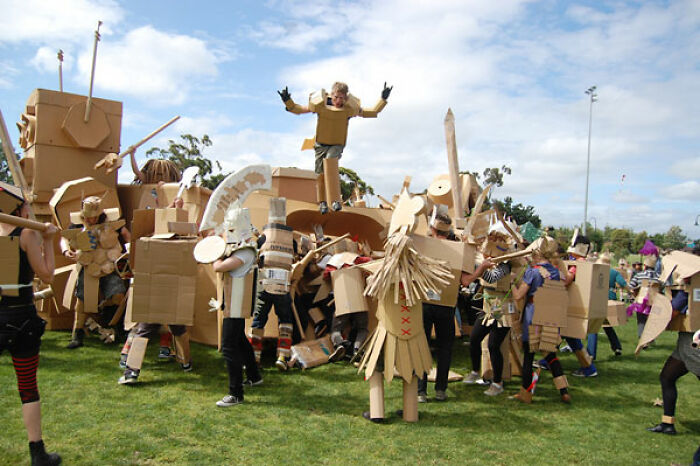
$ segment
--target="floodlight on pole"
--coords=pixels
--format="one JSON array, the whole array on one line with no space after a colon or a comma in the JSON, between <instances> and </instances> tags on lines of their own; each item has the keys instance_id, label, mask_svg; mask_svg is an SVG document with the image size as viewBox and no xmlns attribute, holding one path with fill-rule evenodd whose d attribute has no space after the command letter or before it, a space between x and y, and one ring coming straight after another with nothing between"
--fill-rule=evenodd
<instances>
[{"instance_id":1,"label":"floodlight on pole","mask_svg":"<svg viewBox=\"0 0 700 466\"><path fill-rule=\"evenodd\" d=\"M588 200L589 184L590 162L591 137L592 123L592 113L593 103L597 101L597 96L596 92L597 86L593 85L584 92L590 97L589 122L588 140L587 161L585 196L583 231L583 235L586 235L587 231L587 222Z\"/></svg>"}]
</instances>

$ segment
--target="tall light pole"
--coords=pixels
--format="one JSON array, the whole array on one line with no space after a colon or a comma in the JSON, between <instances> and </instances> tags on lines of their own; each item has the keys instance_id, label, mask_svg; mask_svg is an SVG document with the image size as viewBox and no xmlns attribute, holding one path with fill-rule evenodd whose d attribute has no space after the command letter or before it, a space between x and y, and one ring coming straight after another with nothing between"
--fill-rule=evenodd
<instances>
[{"instance_id":1,"label":"tall light pole","mask_svg":"<svg viewBox=\"0 0 700 466\"><path fill-rule=\"evenodd\" d=\"M594 225L594 233L597 229L597 219L595 217L591 217L589 218L593 221Z\"/></svg>"},{"instance_id":2,"label":"tall light pole","mask_svg":"<svg viewBox=\"0 0 700 466\"><path fill-rule=\"evenodd\" d=\"M589 123L588 141L587 162L586 178L585 197L584 215L583 230L583 234L586 235L587 233L587 222L588 200L589 183L590 163L591 134L592 126L592 111L593 103L597 101L596 86L589 87L585 92L590 98Z\"/></svg>"}]
</instances>

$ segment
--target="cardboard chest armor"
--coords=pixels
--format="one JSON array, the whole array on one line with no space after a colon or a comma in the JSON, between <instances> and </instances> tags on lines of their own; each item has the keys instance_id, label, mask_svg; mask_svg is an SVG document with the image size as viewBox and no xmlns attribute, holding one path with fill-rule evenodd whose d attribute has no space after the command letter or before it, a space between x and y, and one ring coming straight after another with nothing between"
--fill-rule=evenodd
<instances>
[{"instance_id":1,"label":"cardboard chest armor","mask_svg":"<svg viewBox=\"0 0 700 466\"><path fill-rule=\"evenodd\" d=\"M222 302L222 298L226 300L224 311L227 317L236 318L251 318L256 305L257 296L258 270L257 264L254 260L243 276L239 276L233 277L231 273L224 273L222 282L221 290L224 296L217 296L219 302ZM232 255L239 251L246 249L250 250L257 255L256 248L251 245L245 245L237 248L232 251ZM243 270L237 270L238 275L243 274ZM219 288L217 285L217 295L219 295Z\"/></svg>"},{"instance_id":2,"label":"cardboard chest armor","mask_svg":"<svg viewBox=\"0 0 700 466\"><path fill-rule=\"evenodd\" d=\"M321 144L330 145L345 145L347 137L348 119L357 116L361 110L360 100L351 94L348 94L347 100L342 108L337 108L327 104L328 95L324 89L310 94L308 107L311 112L318 114L316 130L316 142Z\"/></svg>"},{"instance_id":3,"label":"cardboard chest armor","mask_svg":"<svg viewBox=\"0 0 700 466\"><path fill-rule=\"evenodd\" d=\"M263 232L267 238L260 250L260 255L264 258L263 265L261 272L263 288L266 292L273 294L285 294L289 292L290 281L289 276L293 262L293 232L292 228L280 223L272 223L265 225Z\"/></svg>"}]
</instances>

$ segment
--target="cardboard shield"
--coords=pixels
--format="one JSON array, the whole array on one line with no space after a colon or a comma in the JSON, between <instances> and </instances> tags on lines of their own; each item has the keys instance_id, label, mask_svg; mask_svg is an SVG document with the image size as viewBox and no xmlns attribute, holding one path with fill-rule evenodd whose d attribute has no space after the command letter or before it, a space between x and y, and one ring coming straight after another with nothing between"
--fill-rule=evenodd
<instances>
[{"instance_id":1,"label":"cardboard shield","mask_svg":"<svg viewBox=\"0 0 700 466\"><path fill-rule=\"evenodd\" d=\"M635 351L635 355L638 355L642 347L654 340L665 330L672 317L672 307L669 298L662 294L657 294L655 298L643 332Z\"/></svg>"}]
</instances>

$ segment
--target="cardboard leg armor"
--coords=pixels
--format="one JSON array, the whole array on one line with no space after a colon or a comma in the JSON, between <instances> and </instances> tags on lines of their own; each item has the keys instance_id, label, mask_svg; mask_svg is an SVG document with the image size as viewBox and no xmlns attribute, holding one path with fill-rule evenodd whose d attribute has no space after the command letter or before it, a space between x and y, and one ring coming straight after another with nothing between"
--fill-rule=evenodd
<instances>
[{"instance_id":1,"label":"cardboard leg armor","mask_svg":"<svg viewBox=\"0 0 700 466\"><path fill-rule=\"evenodd\" d=\"M128 368L135 370L140 370L144 359L148 342L148 338L140 337L134 337L131 344L128 355L126 363Z\"/></svg>"},{"instance_id":2,"label":"cardboard leg armor","mask_svg":"<svg viewBox=\"0 0 700 466\"><path fill-rule=\"evenodd\" d=\"M264 329L252 328L251 330L250 341L253 348L254 352L255 359L257 364L260 364L263 343Z\"/></svg>"},{"instance_id":3,"label":"cardboard leg armor","mask_svg":"<svg viewBox=\"0 0 700 466\"><path fill-rule=\"evenodd\" d=\"M662 415L662 423L670 424L674 424L675 422L675 417L672 416Z\"/></svg>"},{"instance_id":4,"label":"cardboard leg armor","mask_svg":"<svg viewBox=\"0 0 700 466\"><path fill-rule=\"evenodd\" d=\"M290 359L291 353L291 346L293 330L293 325L284 323L279 325L279 331L278 344L277 348L278 358L284 358L285 361Z\"/></svg>"},{"instance_id":5,"label":"cardboard leg armor","mask_svg":"<svg viewBox=\"0 0 700 466\"><path fill-rule=\"evenodd\" d=\"M339 158L324 158L323 162L323 166L325 182L325 200L330 204L334 202L342 203L342 199L340 189L339 164Z\"/></svg>"},{"instance_id":6,"label":"cardboard leg armor","mask_svg":"<svg viewBox=\"0 0 700 466\"><path fill-rule=\"evenodd\" d=\"M411 380L411 382L407 382L403 379L403 420L407 422L418 422L418 399L417 401L418 378L414 376Z\"/></svg>"},{"instance_id":7,"label":"cardboard leg armor","mask_svg":"<svg viewBox=\"0 0 700 466\"><path fill-rule=\"evenodd\" d=\"M77 330L81 330L84 328L86 317L84 310L84 305L83 300L77 299L75 307L74 319L74 323L72 333L72 339L75 340L76 338L76 334Z\"/></svg>"},{"instance_id":8,"label":"cardboard leg armor","mask_svg":"<svg viewBox=\"0 0 700 466\"><path fill-rule=\"evenodd\" d=\"M179 336L174 336L176 355L177 361L181 364L186 364L190 363L191 358L190 351L190 337L188 331Z\"/></svg>"},{"instance_id":9,"label":"cardboard leg armor","mask_svg":"<svg viewBox=\"0 0 700 466\"><path fill-rule=\"evenodd\" d=\"M316 183L317 203L326 202L326 194L325 181L324 174L322 173L317 175Z\"/></svg>"},{"instance_id":10,"label":"cardboard leg armor","mask_svg":"<svg viewBox=\"0 0 700 466\"><path fill-rule=\"evenodd\" d=\"M568 388L568 381L565 375L560 375L562 376L555 377L553 378L553 382L556 388L559 390L563 389Z\"/></svg>"},{"instance_id":11,"label":"cardboard leg armor","mask_svg":"<svg viewBox=\"0 0 700 466\"><path fill-rule=\"evenodd\" d=\"M369 380L370 390L369 394L370 402L370 419L384 419L384 386L383 373L375 370Z\"/></svg>"},{"instance_id":12,"label":"cardboard leg armor","mask_svg":"<svg viewBox=\"0 0 700 466\"><path fill-rule=\"evenodd\" d=\"M581 367L585 368L590 366L592 362L592 358L587 352L585 348L580 350L575 351L575 354L578 360Z\"/></svg>"}]
</instances>

